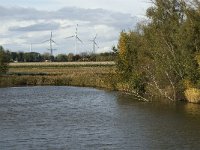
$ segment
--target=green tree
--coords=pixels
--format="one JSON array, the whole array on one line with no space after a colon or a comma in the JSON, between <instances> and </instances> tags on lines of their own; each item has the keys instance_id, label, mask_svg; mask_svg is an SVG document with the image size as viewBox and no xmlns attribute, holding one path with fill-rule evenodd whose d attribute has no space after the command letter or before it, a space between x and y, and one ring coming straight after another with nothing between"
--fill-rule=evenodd
<instances>
[{"instance_id":1,"label":"green tree","mask_svg":"<svg viewBox=\"0 0 200 150\"><path fill-rule=\"evenodd\" d=\"M118 45L118 53L117 66L120 74L123 78L123 81L128 83L130 87L140 94L143 93L153 96L161 96L174 101L175 100L184 98L184 91L186 87L183 82L188 81L197 86L199 79L198 64L195 58L200 58L199 52L200 44L200 18L200 2L196 0L193 1L193 5L190 5L183 0L152 0L153 6L147 10L147 17L150 19L144 24L140 24L135 32L131 31L127 32L121 32Z\"/></svg>"},{"instance_id":2,"label":"green tree","mask_svg":"<svg viewBox=\"0 0 200 150\"><path fill-rule=\"evenodd\" d=\"M67 56L64 54L60 54L56 56L56 61L61 62L67 62Z\"/></svg>"},{"instance_id":3,"label":"green tree","mask_svg":"<svg viewBox=\"0 0 200 150\"><path fill-rule=\"evenodd\" d=\"M73 61L74 54L73 53L69 53L67 56L68 61L71 62Z\"/></svg>"},{"instance_id":4,"label":"green tree","mask_svg":"<svg viewBox=\"0 0 200 150\"><path fill-rule=\"evenodd\" d=\"M138 32L134 31L136 32L131 31L127 32L122 31L120 35L118 46L119 51L118 52L117 65L118 71L124 82L130 85L129 87L130 89L135 91L135 93L143 95L141 94L145 93L145 82L146 82L145 78L144 73L140 67L142 59L141 54L140 55L142 48L143 36Z\"/></svg>"},{"instance_id":5,"label":"green tree","mask_svg":"<svg viewBox=\"0 0 200 150\"><path fill-rule=\"evenodd\" d=\"M0 48L0 74L5 74L7 72L8 68L8 62L9 62L6 52L5 52L3 47L1 45Z\"/></svg>"},{"instance_id":6,"label":"green tree","mask_svg":"<svg viewBox=\"0 0 200 150\"><path fill-rule=\"evenodd\" d=\"M189 79L191 81L195 83L198 78L198 66L194 58L194 54L192 50L187 46L190 42L186 41L188 35L184 34L186 29L185 25L188 19L186 12L186 3L182 0L155 0L154 2L155 6L147 10L147 15L152 21L144 29L145 37L148 43L150 52L153 59L153 66L152 71L148 71L152 82L151 85L154 85L154 88L158 90L160 94L166 97L171 100L175 100L182 97L184 88L181 88L180 84L182 84L185 79ZM192 45L195 43L191 41Z\"/></svg>"}]
</instances>

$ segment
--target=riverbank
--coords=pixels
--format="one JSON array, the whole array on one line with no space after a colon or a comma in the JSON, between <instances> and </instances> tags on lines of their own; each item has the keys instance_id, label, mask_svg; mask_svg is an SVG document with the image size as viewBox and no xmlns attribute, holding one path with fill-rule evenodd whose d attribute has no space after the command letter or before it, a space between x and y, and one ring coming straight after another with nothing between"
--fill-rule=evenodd
<instances>
[{"instance_id":1,"label":"riverbank","mask_svg":"<svg viewBox=\"0 0 200 150\"><path fill-rule=\"evenodd\" d=\"M28 86L68 86L89 87L102 88L110 90L115 90L131 94L138 98L139 100L146 101L152 101L146 96L142 97L130 88L129 84L124 83L123 81L121 82L116 71L116 67L114 62L72 62L60 63L50 62L46 63L13 63L9 64L9 69L6 75L0 76L0 87L5 87ZM200 96L195 93L192 96L190 91L187 91L186 95L189 102L195 103L199 103L198 101ZM153 98L154 100L158 98Z\"/></svg>"},{"instance_id":2,"label":"riverbank","mask_svg":"<svg viewBox=\"0 0 200 150\"><path fill-rule=\"evenodd\" d=\"M73 86L92 87L105 88L109 89L113 89L113 87L114 83L112 83L113 77L115 74L115 66L114 62L75 62L59 63L49 62L47 63L11 63L9 66L9 70L7 74L8 75L1 76L0 81L0 87L23 86L41 86L46 85L69 86Z\"/></svg>"}]
</instances>

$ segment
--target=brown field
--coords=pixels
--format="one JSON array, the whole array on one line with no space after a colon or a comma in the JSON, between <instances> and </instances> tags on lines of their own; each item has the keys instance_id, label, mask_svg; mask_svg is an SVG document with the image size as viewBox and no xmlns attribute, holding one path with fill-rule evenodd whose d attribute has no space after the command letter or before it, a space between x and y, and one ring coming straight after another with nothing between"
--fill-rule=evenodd
<instances>
[{"instance_id":1,"label":"brown field","mask_svg":"<svg viewBox=\"0 0 200 150\"><path fill-rule=\"evenodd\" d=\"M31 63L33 62L21 63L11 63L9 64L11 67L15 67L30 66L97 66L95 65L104 66L109 66L107 65L111 66L116 64L115 63L111 61L112 62L35 62Z\"/></svg>"},{"instance_id":2,"label":"brown field","mask_svg":"<svg viewBox=\"0 0 200 150\"><path fill-rule=\"evenodd\" d=\"M1 77L0 82L0 87L11 86L24 86L29 85L33 86L38 85L57 85L64 86L62 85L77 86L100 87L105 88L112 88L112 84L109 83L114 79L115 71L115 66L114 62L67 62L63 63L51 62L46 62L42 63L11 63L9 68L8 75Z\"/></svg>"}]
</instances>

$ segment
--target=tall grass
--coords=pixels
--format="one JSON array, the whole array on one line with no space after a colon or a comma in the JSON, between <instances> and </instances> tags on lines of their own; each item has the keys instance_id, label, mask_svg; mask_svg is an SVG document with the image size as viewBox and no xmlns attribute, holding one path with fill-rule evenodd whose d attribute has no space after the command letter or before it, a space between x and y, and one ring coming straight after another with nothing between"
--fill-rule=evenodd
<instances>
[{"instance_id":1,"label":"tall grass","mask_svg":"<svg viewBox=\"0 0 200 150\"><path fill-rule=\"evenodd\" d=\"M11 68L17 68L34 67L96 67L94 66L98 67L109 66L113 66L116 64L113 62L35 62L31 63L33 62L30 62L26 63L10 63L9 66Z\"/></svg>"},{"instance_id":2,"label":"tall grass","mask_svg":"<svg viewBox=\"0 0 200 150\"><path fill-rule=\"evenodd\" d=\"M79 86L96 87L113 89L114 85L113 80L114 82L113 74L115 74L115 67L113 62L81 62L77 63L16 63L10 64L10 68L8 74L5 76L1 76L0 79L0 87L11 86L25 86L29 85L33 86L38 85L52 85L63 86L67 85L74 86Z\"/></svg>"}]
</instances>

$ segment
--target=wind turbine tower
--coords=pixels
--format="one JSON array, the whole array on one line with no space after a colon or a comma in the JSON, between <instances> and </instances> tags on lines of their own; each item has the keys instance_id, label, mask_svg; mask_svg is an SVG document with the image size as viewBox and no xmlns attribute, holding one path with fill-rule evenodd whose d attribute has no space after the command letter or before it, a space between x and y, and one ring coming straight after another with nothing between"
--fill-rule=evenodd
<instances>
[{"instance_id":1,"label":"wind turbine tower","mask_svg":"<svg viewBox=\"0 0 200 150\"><path fill-rule=\"evenodd\" d=\"M30 54L32 51L32 42L30 45Z\"/></svg>"},{"instance_id":2,"label":"wind turbine tower","mask_svg":"<svg viewBox=\"0 0 200 150\"><path fill-rule=\"evenodd\" d=\"M91 40L90 40L93 44L93 52L95 55L96 49L96 47L99 48L96 42L97 34L96 34L94 38Z\"/></svg>"},{"instance_id":3,"label":"wind turbine tower","mask_svg":"<svg viewBox=\"0 0 200 150\"><path fill-rule=\"evenodd\" d=\"M51 30L51 32L50 39L49 39L41 43L44 43L49 42L50 46L49 44L50 48L47 50L51 50L50 51L51 56L53 56L53 50L57 50L55 49L53 49L53 43L55 43L56 45L56 43L53 39L53 35Z\"/></svg>"},{"instance_id":4,"label":"wind turbine tower","mask_svg":"<svg viewBox=\"0 0 200 150\"><path fill-rule=\"evenodd\" d=\"M75 55L77 52L77 43L78 41L82 43L83 43L78 36L78 23L76 26L76 30L74 35L64 38L66 39L71 38L75 38Z\"/></svg>"}]
</instances>

